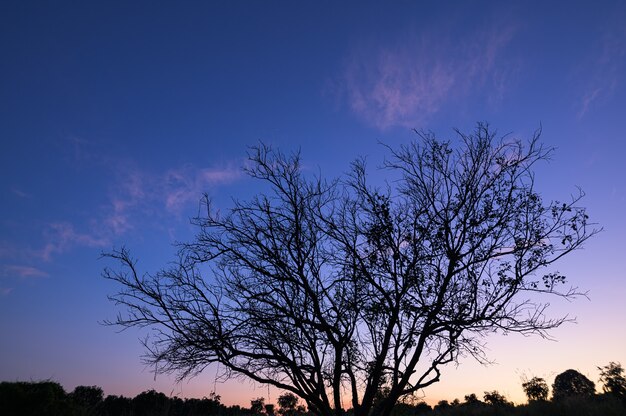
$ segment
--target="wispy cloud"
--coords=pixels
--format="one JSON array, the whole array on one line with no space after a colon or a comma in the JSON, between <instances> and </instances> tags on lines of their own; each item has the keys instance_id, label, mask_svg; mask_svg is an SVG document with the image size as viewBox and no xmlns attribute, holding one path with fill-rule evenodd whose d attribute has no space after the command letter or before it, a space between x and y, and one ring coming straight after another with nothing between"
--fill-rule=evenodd
<instances>
[{"instance_id":1,"label":"wispy cloud","mask_svg":"<svg viewBox=\"0 0 626 416\"><path fill-rule=\"evenodd\" d=\"M102 191L103 199L95 206L80 207L72 218L63 218L37 227L40 233L37 238L40 243L27 246L18 242L0 240L0 275L8 273L18 276L43 276L44 272L35 267L40 262L50 262L59 256L80 247L103 249L117 243L120 237L125 236L134 231L162 225L168 217L178 221L180 215L193 204L197 205L204 192L212 192L215 187L237 180L242 170L234 164L224 163L218 165L198 167L191 164L175 166L158 171L138 167L137 163L125 157L116 157L106 150L99 152L101 145L86 140L72 137L62 143L67 150L66 155L72 169L83 169L88 165L110 179L108 185ZM29 194L15 187L10 192L21 198L31 198ZM25 266L5 266L17 260L25 262Z\"/></svg>"},{"instance_id":2,"label":"wispy cloud","mask_svg":"<svg viewBox=\"0 0 626 416\"><path fill-rule=\"evenodd\" d=\"M588 77L579 104L578 117L582 117L596 104L611 97L619 86L623 85L626 80L626 27L623 22L626 17L626 7L621 6L614 12L615 20L607 24L604 34L592 53L586 67L583 71Z\"/></svg>"},{"instance_id":3,"label":"wispy cloud","mask_svg":"<svg viewBox=\"0 0 626 416\"><path fill-rule=\"evenodd\" d=\"M11 188L11 192L18 197L24 199L28 199L32 198L32 195L21 190L17 188L13 188L12 190Z\"/></svg>"},{"instance_id":4,"label":"wispy cloud","mask_svg":"<svg viewBox=\"0 0 626 416\"><path fill-rule=\"evenodd\" d=\"M110 201L105 209L104 222L115 235L120 235L132 230L141 219L147 216L154 217L162 217L168 215L180 215L186 208L198 203L203 193L209 191L217 186L229 183L240 177L242 170L233 166L206 168L198 168L191 165L185 165L157 173L144 171L135 168L123 170L124 173L118 173L118 177L110 192Z\"/></svg>"},{"instance_id":5,"label":"wispy cloud","mask_svg":"<svg viewBox=\"0 0 626 416\"><path fill-rule=\"evenodd\" d=\"M439 34L408 35L396 45L365 46L351 54L346 63L342 80L344 93L350 109L363 120L381 130L396 126L417 127L442 109L452 101L462 98L488 84L494 86L498 93L502 94L502 77L504 73L496 64L515 31L513 24L474 33L463 42L455 43L443 33Z\"/></svg>"},{"instance_id":6,"label":"wispy cloud","mask_svg":"<svg viewBox=\"0 0 626 416\"><path fill-rule=\"evenodd\" d=\"M179 214L183 208L191 203L197 203L203 192L216 185L232 182L240 176L240 170L231 168L219 169L195 169L189 166L169 170L164 175L162 184L165 207L168 212L175 214Z\"/></svg>"},{"instance_id":7,"label":"wispy cloud","mask_svg":"<svg viewBox=\"0 0 626 416\"><path fill-rule=\"evenodd\" d=\"M14 265L7 265L3 267L3 276L8 277L14 277L22 279L31 278L36 278L47 277L50 275L48 273L38 268L32 266Z\"/></svg>"},{"instance_id":8,"label":"wispy cloud","mask_svg":"<svg viewBox=\"0 0 626 416\"><path fill-rule=\"evenodd\" d=\"M97 236L91 233L75 231L74 225L68 222L57 222L49 225L44 234L47 242L43 248L39 251L39 257L46 261L50 261L54 255L66 252L70 248L75 246L102 247L109 245L109 239L105 236Z\"/></svg>"},{"instance_id":9,"label":"wispy cloud","mask_svg":"<svg viewBox=\"0 0 626 416\"><path fill-rule=\"evenodd\" d=\"M4 284L9 282L9 284L16 283L15 280L22 280L44 278L49 276L48 273L38 268L32 266L18 265L5 265L0 268L0 276L3 280L3 284L0 288L0 297L8 296L14 289L14 287L9 287Z\"/></svg>"}]
</instances>

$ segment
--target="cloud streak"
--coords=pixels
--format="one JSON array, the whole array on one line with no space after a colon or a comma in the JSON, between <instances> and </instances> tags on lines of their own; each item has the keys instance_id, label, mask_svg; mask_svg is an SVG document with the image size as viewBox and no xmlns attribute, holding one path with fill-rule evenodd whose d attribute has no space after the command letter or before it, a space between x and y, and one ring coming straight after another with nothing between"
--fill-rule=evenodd
<instances>
[{"instance_id":1,"label":"cloud streak","mask_svg":"<svg viewBox=\"0 0 626 416\"><path fill-rule=\"evenodd\" d=\"M115 235L121 235L135 228L135 224L141 221L141 217L150 216L161 217L165 215L179 216L190 205L199 201L202 194L217 186L223 185L237 180L241 175L241 170L232 166L205 168L197 168L191 165L185 165L180 167L172 168L160 173L152 173L135 169L128 169L119 176L112 190L109 203L105 210L104 222Z\"/></svg>"},{"instance_id":2,"label":"cloud streak","mask_svg":"<svg viewBox=\"0 0 626 416\"><path fill-rule=\"evenodd\" d=\"M45 233L46 240L48 241L39 253L41 259L48 261L52 260L53 255L63 253L72 247L76 246L97 247L103 247L109 245L109 239L105 236L97 236L91 233L80 232L75 230L74 225L68 222L57 222L49 225Z\"/></svg>"},{"instance_id":3,"label":"cloud streak","mask_svg":"<svg viewBox=\"0 0 626 416\"><path fill-rule=\"evenodd\" d=\"M22 280L44 278L49 276L48 273L38 268L32 266L16 265L5 265L0 268L0 277L4 279L3 286L0 286L0 297L4 297L8 296L13 292L14 288L5 286L4 283L10 283L7 279L15 281L15 279Z\"/></svg>"},{"instance_id":4,"label":"cloud streak","mask_svg":"<svg viewBox=\"0 0 626 416\"><path fill-rule=\"evenodd\" d=\"M451 102L464 97L491 82L501 95L503 71L495 65L515 32L513 25L472 34L465 42L456 43L442 34L438 36L409 36L397 45L380 45L376 47L365 47L351 54L345 66L343 78L343 87L348 106L360 119L382 130L397 126L413 128L428 120Z\"/></svg>"},{"instance_id":5,"label":"cloud streak","mask_svg":"<svg viewBox=\"0 0 626 416\"><path fill-rule=\"evenodd\" d=\"M615 12L615 16L621 16L618 21L608 25L600 43L592 54L592 58L588 61L592 63L586 71L590 77L579 104L578 118L582 118L597 102L607 99L612 96L618 87L623 84L626 71L626 28L623 24L623 19L626 18L626 8L623 7Z\"/></svg>"},{"instance_id":6,"label":"cloud streak","mask_svg":"<svg viewBox=\"0 0 626 416\"><path fill-rule=\"evenodd\" d=\"M92 218L77 218L52 222L43 227L42 246L33 248L19 248L5 241L0 241L0 259L28 258L32 260L50 262L57 256L64 254L78 247L97 248L102 249L115 243L116 239L138 228L146 227L153 220L160 221L167 217L178 216L190 205L199 201L202 194L217 186L235 181L240 175L240 170L230 166L222 168L196 168L190 165L170 169L161 172L153 173L133 168L123 168L118 165L110 189L107 202L101 206ZM0 272L4 275L9 274L20 277L42 277L48 273L31 266L15 266L0 266Z\"/></svg>"},{"instance_id":7,"label":"cloud streak","mask_svg":"<svg viewBox=\"0 0 626 416\"><path fill-rule=\"evenodd\" d=\"M38 263L50 263L58 256L80 247L103 249L115 243L116 239L138 228L149 227L152 220L160 221L167 217L178 216L193 203L198 203L203 193L217 186L229 183L238 179L241 174L241 170L232 166L196 168L190 164L155 173L122 167L118 163L115 170L114 180L111 184L107 202L95 211L95 215L91 218L79 217L68 220L55 221L44 226L40 237L41 245L37 247L20 247L19 243L0 241L0 260L5 264L0 264L0 277L24 279L48 277L48 273L38 267ZM7 296L12 292L13 287L0 287L0 295ZM17 259L25 261L25 265L9 264Z\"/></svg>"},{"instance_id":8,"label":"cloud streak","mask_svg":"<svg viewBox=\"0 0 626 416\"><path fill-rule=\"evenodd\" d=\"M48 273L42 270L35 267L30 266L14 265L8 265L3 267L3 275L7 277L16 277L21 279L34 278L38 278L47 277L50 275Z\"/></svg>"}]
</instances>

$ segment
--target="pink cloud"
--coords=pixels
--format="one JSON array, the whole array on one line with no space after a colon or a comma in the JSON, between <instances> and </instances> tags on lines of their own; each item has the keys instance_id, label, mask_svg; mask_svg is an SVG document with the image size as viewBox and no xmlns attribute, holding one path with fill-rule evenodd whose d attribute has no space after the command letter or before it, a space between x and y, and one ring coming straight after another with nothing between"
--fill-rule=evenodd
<instances>
[{"instance_id":1,"label":"pink cloud","mask_svg":"<svg viewBox=\"0 0 626 416\"><path fill-rule=\"evenodd\" d=\"M65 222L56 223L50 224L45 234L48 242L40 252L40 257L47 261L51 260L53 255L62 253L66 251L71 247L75 246L102 247L108 245L109 241L106 237L77 232L72 224Z\"/></svg>"},{"instance_id":2,"label":"pink cloud","mask_svg":"<svg viewBox=\"0 0 626 416\"><path fill-rule=\"evenodd\" d=\"M113 201L114 210L113 214L109 215L104 219L104 223L112 230L114 234L119 235L125 233L133 228L128 215L124 211L121 205L117 201Z\"/></svg>"},{"instance_id":3,"label":"pink cloud","mask_svg":"<svg viewBox=\"0 0 626 416\"><path fill-rule=\"evenodd\" d=\"M216 185L232 182L240 176L240 169L228 168L218 169L214 168L196 169L188 166L186 167L170 170L164 175L163 186L163 192L165 207L168 212L177 214L180 213L183 207L192 203L200 201L201 194Z\"/></svg>"},{"instance_id":4,"label":"pink cloud","mask_svg":"<svg viewBox=\"0 0 626 416\"><path fill-rule=\"evenodd\" d=\"M17 279L23 280L27 279L44 278L50 275L46 272L33 266L13 265L5 265L0 268L0 278L12 280ZM15 289L12 287L8 287L4 286L0 288L0 296L7 296ZM6 283L8 280L5 280Z\"/></svg>"},{"instance_id":5,"label":"pink cloud","mask_svg":"<svg viewBox=\"0 0 626 416\"><path fill-rule=\"evenodd\" d=\"M135 224L147 215L151 217L168 214L180 214L185 208L198 203L203 193L216 186L234 181L240 176L240 169L232 166L228 166L221 168L197 168L191 165L186 165L181 167L172 168L160 173L146 172L135 168L127 169L124 173L120 173L111 193L110 200L102 221L113 235L121 235L134 228Z\"/></svg>"},{"instance_id":6,"label":"pink cloud","mask_svg":"<svg viewBox=\"0 0 626 416\"><path fill-rule=\"evenodd\" d=\"M496 78L500 94L503 73L496 65L498 59L515 32L512 25L475 34L459 45L444 36L408 36L398 45L383 45L376 48L369 47L352 54L346 64L343 78L345 95L350 109L369 124L383 130L395 126L413 128L418 127L451 102L463 97Z\"/></svg>"},{"instance_id":7,"label":"pink cloud","mask_svg":"<svg viewBox=\"0 0 626 416\"><path fill-rule=\"evenodd\" d=\"M50 275L46 272L37 268L30 266L8 265L3 268L3 273L5 276L18 277L23 279L25 278L46 277Z\"/></svg>"}]
</instances>

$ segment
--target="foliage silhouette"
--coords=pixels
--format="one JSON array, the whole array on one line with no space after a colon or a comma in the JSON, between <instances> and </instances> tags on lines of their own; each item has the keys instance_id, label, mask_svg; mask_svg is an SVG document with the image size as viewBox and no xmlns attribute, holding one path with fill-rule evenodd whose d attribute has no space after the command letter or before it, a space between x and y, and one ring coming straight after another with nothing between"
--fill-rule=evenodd
<instances>
[{"instance_id":1,"label":"foliage silhouette","mask_svg":"<svg viewBox=\"0 0 626 416\"><path fill-rule=\"evenodd\" d=\"M151 390L147 390L136 396L132 401L135 415L140 416L163 416L169 413L170 402L165 394Z\"/></svg>"},{"instance_id":2,"label":"foliage silhouette","mask_svg":"<svg viewBox=\"0 0 626 416\"><path fill-rule=\"evenodd\" d=\"M126 397L113 395L108 395L103 402L103 414L106 416L133 416L134 414L133 408L132 399Z\"/></svg>"},{"instance_id":3,"label":"foliage silhouette","mask_svg":"<svg viewBox=\"0 0 626 416\"><path fill-rule=\"evenodd\" d=\"M543 378L537 377L533 377L533 378L522 383L522 387L529 401L543 401L547 400L549 392L548 386L546 382Z\"/></svg>"},{"instance_id":4,"label":"foliage silhouette","mask_svg":"<svg viewBox=\"0 0 626 416\"><path fill-rule=\"evenodd\" d=\"M75 401L76 396L72 393L67 394L58 383L47 381L43 382L0 382L0 414L12 416L49 415L78 416L93 416L97 415L116 416L136 416L144 413L148 407L157 404L156 415L161 414L169 416L250 416L254 414L250 409L243 409L238 406L225 406L213 397L198 399L181 399L177 397L169 397L153 391L144 392L133 398L109 395L98 406L90 408L83 406L84 401ZM456 398L452 404L444 400L433 409L423 401L397 403L391 412L391 416L413 416L423 414L457 416L563 416L621 416L626 414L626 401L612 393L593 396L572 396L556 401L531 401L527 405L511 406L489 406L478 400L474 402L472 395L464 396L471 399L460 404ZM296 407L297 415L310 415L304 409ZM140 410L135 407L138 401L143 401L146 406ZM353 409L348 409L343 413L348 416L353 415ZM163 400L167 400L167 411L163 411ZM265 407L264 398L262 400L261 413ZM99 386L86 387L98 391Z\"/></svg>"},{"instance_id":5,"label":"foliage silhouette","mask_svg":"<svg viewBox=\"0 0 626 416\"><path fill-rule=\"evenodd\" d=\"M465 395L464 400L464 404L471 405L481 404L482 403L474 393L470 393L472 394Z\"/></svg>"},{"instance_id":6,"label":"foliage silhouette","mask_svg":"<svg viewBox=\"0 0 626 416\"><path fill-rule=\"evenodd\" d=\"M287 392L278 397L277 402L279 408L278 413L282 416L295 416L304 413L304 406L298 406L298 397L293 394L294 393Z\"/></svg>"},{"instance_id":7,"label":"foliage silhouette","mask_svg":"<svg viewBox=\"0 0 626 416\"><path fill-rule=\"evenodd\" d=\"M444 400L437 401L439 402L435 405L433 410L437 411L441 411L449 409L451 407L452 407L448 400L442 399Z\"/></svg>"},{"instance_id":8,"label":"foliage silhouette","mask_svg":"<svg viewBox=\"0 0 626 416\"><path fill-rule=\"evenodd\" d=\"M73 402L77 405L84 409L87 414L97 415L102 414L102 409L104 398L104 394L102 388L95 386L77 386L70 395Z\"/></svg>"},{"instance_id":9,"label":"foliage silhouette","mask_svg":"<svg viewBox=\"0 0 626 416\"><path fill-rule=\"evenodd\" d=\"M601 371L600 376L600 381L603 385L603 391L606 393L623 398L626 398L626 378L624 375L624 371L620 363L610 362L609 364L603 367L597 367Z\"/></svg>"},{"instance_id":10,"label":"foliage silhouette","mask_svg":"<svg viewBox=\"0 0 626 416\"><path fill-rule=\"evenodd\" d=\"M595 393L595 384L585 376L576 370L570 369L556 376L555 380L552 386L553 396L553 400L561 400L568 397L582 396L583 397L593 396Z\"/></svg>"},{"instance_id":11,"label":"foliage silhouette","mask_svg":"<svg viewBox=\"0 0 626 416\"><path fill-rule=\"evenodd\" d=\"M295 409L297 405L298 399L294 394L287 392L278 397L277 401L280 409L279 412L282 414Z\"/></svg>"},{"instance_id":12,"label":"foliage silhouette","mask_svg":"<svg viewBox=\"0 0 626 416\"><path fill-rule=\"evenodd\" d=\"M251 403L250 410L253 414L257 415L260 415L264 413L265 409L265 398L261 397L251 400Z\"/></svg>"},{"instance_id":13,"label":"foliage silhouette","mask_svg":"<svg viewBox=\"0 0 626 416\"><path fill-rule=\"evenodd\" d=\"M58 383L51 381L41 381L39 382L0 382L0 408L3 413L9 415L42 416L72 415L76 413L62 386Z\"/></svg>"},{"instance_id":14,"label":"foliage silhouette","mask_svg":"<svg viewBox=\"0 0 626 416\"><path fill-rule=\"evenodd\" d=\"M193 221L200 228L195 242L181 245L177 264L154 275L140 273L126 248L107 255L123 264L121 270L105 269L103 276L119 283L121 290L110 298L128 310L112 324L154 328L157 334L146 344L148 361L159 372L175 372L182 378L195 375L212 363L219 363L225 377L242 376L283 389L304 399L310 411L321 416L342 415L342 394L347 395L355 416L389 415L397 401L440 380L440 366L453 362L464 352L484 361L482 336L497 331L547 335L547 331L565 322L564 318L550 319L544 314L546 306L530 298L535 292L573 298L581 293L562 287L565 277L546 268L578 248L598 231L589 226L585 209L578 206L582 193L565 202L545 203L534 188L533 165L548 158L551 152L540 145L538 131L527 144L508 138L498 140L487 124L479 124L471 135L458 132L458 147L429 133L420 134L419 141L392 150L384 165L390 184L383 190L370 186L364 160L356 160L346 178L328 181L303 175L299 153L288 156L263 145L252 149L247 172L265 190L248 201L238 201L222 216L205 197L206 213Z\"/></svg>"},{"instance_id":15,"label":"foliage silhouette","mask_svg":"<svg viewBox=\"0 0 626 416\"><path fill-rule=\"evenodd\" d=\"M512 406L512 403L507 400L506 397L501 394L498 391L494 390L492 391L488 391L484 392L483 400L486 403L493 406Z\"/></svg>"}]
</instances>

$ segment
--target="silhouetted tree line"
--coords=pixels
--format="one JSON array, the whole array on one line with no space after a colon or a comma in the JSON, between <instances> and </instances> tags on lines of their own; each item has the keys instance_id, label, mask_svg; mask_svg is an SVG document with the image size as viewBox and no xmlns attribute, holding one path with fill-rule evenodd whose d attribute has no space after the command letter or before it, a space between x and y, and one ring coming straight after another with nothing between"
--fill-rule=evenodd
<instances>
[{"instance_id":1,"label":"silhouetted tree line","mask_svg":"<svg viewBox=\"0 0 626 416\"><path fill-rule=\"evenodd\" d=\"M0 414L8 416L112 416L202 416L212 415L219 416L248 416L252 415L251 411L237 406L228 407L222 404L218 395L213 395L200 399L183 399L176 397L169 397L162 393L152 390L144 391L133 398L121 396L111 395L104 397L103 390L97 386L78 386L71 393L67 393L59 383L52 381L41 381L37 382L0 382Z\"/></svg>"},{"instance_id":2,"label":"silhouetted tree line","mask_svg":"<svg viewBox=\"0 0 626 416\"><path fill-rule=\"evenodd\" d=\"M309 413L294 394L287 392L278 397L277 405L266 403L263 397L251 400L249 409L238 406L226 406L220 402L220 396L215 394L199 399L182 399L151 390L143 392L133 398L111 395L104 397L103 390L97 386L79 386L68 394L59 383L51 381L34 382L0 382L0 414L10 416L50 415L89 416L286 416L309 416ZM550 389L544 378L534 377L523 382L522 387L528 398L528 403L516 406L496 390L483 392L482 400L474 393L466 395L463 401L456 399L452 401L442 400L433 407L419 400L396 403L390 416L445 415L449 416L550 415L598 415L609 416L626 414L626 378L621 364L612 362L603 367L599 367L602 393L596 394L595 383L576 370L569 369L556 376ZM383 400L388 391L382 388L376 400ZM353 409L344 411L345 416L353 416Z\"/></svg>"}]
</instances>

